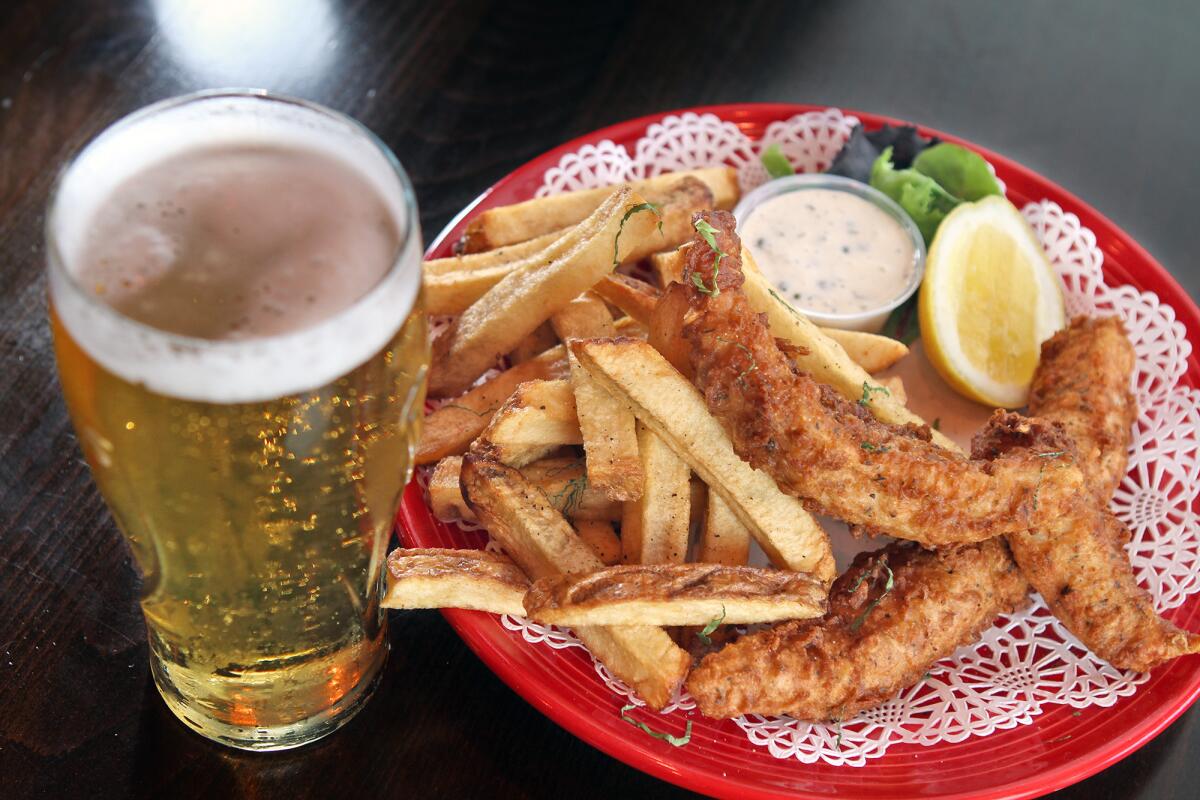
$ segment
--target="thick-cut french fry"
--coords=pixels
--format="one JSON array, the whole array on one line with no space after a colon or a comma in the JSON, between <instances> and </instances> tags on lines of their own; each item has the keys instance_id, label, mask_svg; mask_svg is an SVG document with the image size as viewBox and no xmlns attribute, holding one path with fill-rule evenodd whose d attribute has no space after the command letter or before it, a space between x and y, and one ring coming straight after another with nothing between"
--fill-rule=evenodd
<instances>
[{"instance_id":1,"label":"thick-cut french fry","mask_svg":"<svg viewBox=\"0 0 1200 800\"><path fill-rule=\"evenodd\" d=\"M509 398L493 417L472 448L508 466L521 467L541 458L560 447L582 443L574 396L569 380L533 381L520 384Z\"/></svg>"},{"instance_id":2,"label":"thick-cut french fry","mask_svg":"<svg viewBox=\"0 0 1200 800\"><path fill-rule=\"evenodd\" d=\"M622 531L622 561L627 564L658 564L681 563L685 561L689 544L690 471L686 463L650 428L640 423L637 428L637 440L643 476L643 488L639 500L626 502Z\"/></svg>"},{"instance_id":3,"label":"thick-cut french fry","mask_svg":"<svg viewBox=\"0 0 1200 800\"><path fill-rule=\"evenodd\" d=\"M884 378L879 378L876 382L878 385L888 390L890 396L894 401L903 405L907 405L907 394L902 380L900 376L897 375Z\"/></svg>"},{"instance_id":4,"label":"thick-cut french fry","mask_svg":"<svg viewBox=\"0 0 1200 800\"><path fill-rule=\"evenodd\" d=\"M441 459L435 467L429 479L427 488L431 510L436 518L444 522L455 522L460 520L470 522L476 521L474 515L463 499L459 483L462 461L462 457L455 455Z\"/></svg>"},{"instance_id":5,"label":"thick-cut french fry","mask_svg":"<svg viewBox=\"0 0 1200 800\"><path fill-rule=\"evenodd\" d=\"M826 589L822 582L805 574L779 570L712 564L676 564L668 565L621 565L590 573L553 576L537 579L525 596L526 615L540 622L570 626L647 624L662 625L704 625L718 619L727 624L750 624L819 617L827 611Z\"/></svg>"},{"instance_id":6,"label":"thick-cut french fry","mask_svg":"<svg viewBox=\"0 0 1200 800\"><path fill-rule=\"evenodd\" d=\"M532 483L540 488L556 509L574 521L591 520L617 521L621 519L622 506L592 486L586 474L583 458L553 457L539 460L521 468L522 474Z\"/></svg>"},{"instance_id":7,"label":"thick-cut french fry","mask_svg":"<svg viewBox=\"0 0 1200 800\"><path fill-rule=\"evenodd\" d=\"M462 240L463 252L474 253L526 240L576 224L590 215L618 185L597 189L576 191L486 210L469 223ZM703 184L709 195L708 206L730 210L740 197L736 174L732 168L721 167L666 174L626 185L655 203L666 203L671 188L682 179L691 178Z\"/></svg>"},{"instance_id":8,"label":"thick-cut french fry","mask_svg":"<svg viewBox=\"0 0 1200 800\"><path fill-rule=\"evenodd\" d=\"M618 273L611 273L603 278L593 289L596 294L642 324L648 325L659 298L659 292L653 285L629 276Z\"/></svg>"},{"instance_id":9,"label":"thick-cut french fry","mask_svg":"<svg viewBox=\"0 0 1200 800\"><path fill-rule=\"evenodd\" d=\"M545 458L524 467L520 471L531 483L539 488L559 511L578 524L595 521L609 523L620 520L621 506L590 486L585 474L582 458ZM435 517L444 522L477 522L474 514L463 498L460 485L462 456L450 456L439 461L428 484L431 509Z\"/></svg>"},{"instance_id":10,"label":"thick-cut french fry","mask_svg":"<svg viewBox=\"0 0 1200 800\"><path fill-rule=\"evenodd\" d=\"M697 560L704 563L711 563L733 566L745 565L749 556L750 533L726 502L715 492L709 492L697 553Z\"/></svg>"},{"instance_id":11,"label":"thick-cut french fry","mask_svg":"<svg viewBox=\"0 0 1200 800\"><path fill-rule=\"evenodd\" d=\"M523 598L530 583L524 572L508 558L480 550L413 549L396 549L387 558L387 587L382 603L383 607L403 609L438 608L456 608L480 610L498 614L524 615Z\"/></svg>"},{"instance_id":12,"label":"thick-cut french fry","mask_svg":"<svg viewBox=\"0 0 1200 800\"><path fill-rule=\"evenodd\" d=\"M470 453L463 461L462 484L466 498L478 517L509 556L533 579L593 572L603 568L601 562L539 491L515 470ZM652 708L660 709L668 703L690 668L691 658L660 628L638 624L609 627L579 626L574 631L593 654L616 676L635 689Z\"/></svg>"},{"instance_id":13,"label":"thick-cut french fry","mask_svg":"<svg viewBox=\"0 0 1200 800\"><path fill-rule=\"evenodd\" d=\"M594 214L549 248L554 254L547 260L528 263L510 273L467 309L434 344L433 364L430 372L429 391L434 397L462 392L501 355L512 350L521 339L613 269L618 243L628 246L657 235L655 214L648 210L636 211L643 201L627 189L621 189L607 199Z\"/></svg>"},{"instance_id":14,"label":"thick-cut french fry","mask_svg":"<svg viewBox=\"0 0 1200 800\"><path fill-rule=\"evenodd\" d=\"M603 563L610 566L619 563L621 559L621 544L610 523L602 520L578 520L573 523L579 536L592 550Z\"/></svg>"},{"instance_id":15,"label":"thick-cut french fry","mask_svg":"<svg viewBox=\"0 0 1200 800\"><path fill-rule=\"evenodd\" d=\"M456 255L444 258L428 260L423 263L423 276L432 276L468 272L516 262L541 251L566 233L565 229L555 231L521 242L495 249L477 253Z\"/></svg>"},{"instance_id":16,"label":"thick-cut french fry","mask_svg":"<svg viewBox=\"0 0 1200 800\"><path fill-rule=\"evenodd\" d=\"M518 344L508 356L509 363L516 366L538 356L543 352L557 345L560 340L548 322L541 325L523 339Z\"/></svg>"},{"instance_id":17,"label":"thick-cut french fry","mask_svg":"<svg viewBox=\"0 0 1200 800\"><path fill-rule=\"evenodd\" d=\"M832 580L836 571L828 537L797 499L781 492L770 475L755 469L736 455L730 440L718 421L709 413L701 393L648 343L632 340L588 340L572 342L568 347L596 380L630 406L636 416L674 450L730 506L775 564L790 570L814 573L820 580Z\"/></svg>"},{"instance_id":18,"label":"thick-cut french fry","mask_svg":"<svg viewBox=\"0 0 1200 800\"><path fill-rule=\"evenodd\" d=\"M821 332L840 345L852 361L860 366L865 372L874 373L889 368L908 354L909 350L907 346L898 340L882 335L859 331L820 327Z\"/></svg>"},{"instance_id":19,"label":"thick-cut french fry","mask_svg":"<svg viewBox=\"0 0 1200 800\"><path fill-rule=\"evenodd\" d=\"M534 358L499 374L439 408L424 419L421 439L415 457L416 465L431 463L450 455L461 455L487 426L494 414L521 382L544 379L550 380L568 377L569 371L565 347L556 346Z\"/></svg>"},{"instance_id":20,"label":"thick-cut french fry","mask_svg":"<svg viewBox=\"0 0 1200 800\"><path fill-rule=\"evenodd\" d=\"M634 418L630 411L595 383L571 358L571 381L586 459L589 484L615 500L631 500L640 496L642 485L641 465L638 455ZM555 331L563 341L589 337L609 337L615 335L615 326L606 303L594 294L584 293L551 319Z\"/></svg>"},{"instance_id":21,"label":"thick-cut french fry","mask_svg":"<svg viewBox=\"0 0 1200 800\"><path fill-rule=\"evenodd\" d=\"M683 283L683 274L686 261L686 253L692 242L687 242L676 249L653 254L649 257L651 268L657 277L659 288L664 290L672 283Z\"/></svg>"},{"instance_id":22,"label":"thick-cut french fry","mask_svg":"<svg viewBox=\"0 0 1200 800\"><path fill-rule=\"evenodd\" d=\"M794 355L797 366L811 375L816 381L828 384L846 399L856 402L862 398L864 386L875 385L874 379L860 366L851 360L844 349L814 324L780 298L761 274L755 270L745 270L743 289L752 308L767 315L771 334L803 348ZM874 394L865 405L878 420L898 425L910 424L925 425L924 421L888 395ZM935 429L932 434L933 442L951 451L962 452L960 447ZM743 258L749 253L743 248Z\"/></svg>"},{"instance_id":23,"label":"thick-cut french fry","mask_svg":"<svg viewBox=\"0 0 1200 800\"><path fill-rule=\"evenodd\" d=\"M482 297L511 273L540 268L562 255L570 241L571 228L565 235L555 240L542 251L516 260L509 260L487 267L463 271L424 275L423 283L424 300L427 311L432 314L459 314ZM654 220L656 228L653 236L629 237L622 235L611 255L619 262L637 261L659 250L676 246L694 234L691 221L692 212L712 207L711 192L696 179L685 178L674 185L653 213L646 211Z\"/></svg>"}]
</instances>

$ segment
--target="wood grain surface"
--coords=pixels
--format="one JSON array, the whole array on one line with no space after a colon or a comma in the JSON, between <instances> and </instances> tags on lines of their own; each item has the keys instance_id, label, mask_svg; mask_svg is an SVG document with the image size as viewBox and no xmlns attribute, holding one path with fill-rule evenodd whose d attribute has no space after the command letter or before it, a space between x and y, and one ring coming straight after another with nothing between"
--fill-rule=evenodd
<instances>
[{"instance_id":1,"label":"wood grain surface","mask_svg":"<svg viewBox=\"0 0 1200 800\"><path fill-rule=\"evenodd\" d=\"M153 100L209 86L257 86L312 99L360 118L396 151L415 181L427 239L481 190L523 161L576 135L630 117L693 104L751 101L828 103L919 120L999 150L1079 194L1135 236L1195 295L1200 286L1195 133L1200 127L1200 5L1189 2L766 2L365 2L358 0L9 0L0 14L0 798L50 797L530 797L684 796L684 792L632 770L572 738L513 694L472 655L435 612L397 613L391 621L392 655L380 690L361 716L336 736L301 752L270 756L240 754L203 742L172 719L151 686L134 566L82 460L60 399L45 312L42 217L55 174L71 153L114 120ZM1063 798L1195 798L1200 781L1200 711L1193 709L1161 736L1117 766L1061 793Z\"/></svg>"}]
</instances>

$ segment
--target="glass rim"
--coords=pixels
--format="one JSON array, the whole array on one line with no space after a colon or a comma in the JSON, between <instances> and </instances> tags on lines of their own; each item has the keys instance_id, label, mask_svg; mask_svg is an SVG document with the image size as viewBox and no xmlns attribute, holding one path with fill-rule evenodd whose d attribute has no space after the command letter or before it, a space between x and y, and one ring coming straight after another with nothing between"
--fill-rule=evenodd
<instances>
[{"instance_id":1,"label":"glass rim","mask_svg":"<svg viewBox=\"0 0 1200 800\"><path fill-rule=\"evenodd\" d=\"M351 116L311 101L262 89L229 87L202 90L166 98L144 106L120 118L105 128L76 151L60 168L50 190L43 232L47 255L47 272L55 278L50 285L60 282L92 310L143 335L175 348L214 351L243 348L248 345L280 343L319 326L336 323L355 316L383 290L389 278L406 265L421 238L415 193L408 175L391 149L369 128ZM160 113L198 102L219 100L224 98L247 99L301 108L333 120L367 141L390 166L399 185L405 234L398 244L388 267L362 296L332 315L316 320L305 328L236 340L215 340L166 331L127 316L89 291L67 266L58 242L61 191L71 173L93 149L103 142ZM401 319L405 318L418 303L419 285L411 307L405 309Z\"/></svg>"}]
</instances>

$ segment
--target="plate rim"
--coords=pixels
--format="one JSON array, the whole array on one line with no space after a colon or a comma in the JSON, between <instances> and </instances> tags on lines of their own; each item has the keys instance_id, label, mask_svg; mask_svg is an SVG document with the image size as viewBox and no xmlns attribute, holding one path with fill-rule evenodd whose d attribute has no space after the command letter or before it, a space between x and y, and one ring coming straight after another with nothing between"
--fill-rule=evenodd
<instances>
[{"instance_id":1,"label":"plate rim","mask_svg":"<svg viewBox=\"0 0 1200 800\"><path fill-rule=\"evenodd\" d=\"M922 135L934 135L977 151L1006 175L1020 176L1021 182L1049 186L1057 196L1053 199L1097 234L1097 245L1107 256L1114 243L1154 278L1147 282L1164 284L1184 303L1170 302L1189 339L1200 330L1200 309L1170 273L1136 240L1095 208L1055 182L1009 158L954 134L895 117L836 105L767 102L763 103L729 103L683 107L623 120L583 134L524 161L480 193L444 226L426 248L425 258L444 247L450 236L496 191L523 177L538 164L555 165L563 155L606 139L622 144L644 135L649 126L671 116L713 114L722 120L757 128L801 114L835 108L868 124L915 125ZM441 612L459 636L491 671L533 707L577 738L634 768L690 790L725 796L787 798L824 796L802 791L788 791L677 763L667 746L647 737L645 743L627 735L613 736L612 720L599 720L574 708L568 699L546 693L534 674L526 672L494 638L499 629L491 614L444 608ZM1200 669L1195 670L1189 685L1178 691L1168 704L1155 706L1155 713L1144 716L1123 735L1085 753L1070 757L1059 766L980 791L939 794L943 798L1020 798L1040 796L1088 778L1141 748L1180 717L1200 696ZM411 530L410 503L425 504L415 481L406 488L398 515L400 540L408 545L406 531ZM1188 358L1188 375L1200 369L1200 348L1194 347ZM798 770L809 766L792 760ZM1137 697L1118 698L1117 705ZM862 796L880 797L867 789Z\"/></svg>"}]
</instances>

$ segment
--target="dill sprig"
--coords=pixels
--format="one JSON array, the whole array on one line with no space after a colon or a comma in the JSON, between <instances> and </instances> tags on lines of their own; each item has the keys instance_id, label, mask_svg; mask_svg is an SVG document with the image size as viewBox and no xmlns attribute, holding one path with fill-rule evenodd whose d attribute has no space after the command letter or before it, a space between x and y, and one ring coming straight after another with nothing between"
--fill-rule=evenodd
<instances>
[{"instance_id":1,"label":"dill sprig","mask_svg":"<svg viewBox=\"0 0 1200 800\"><path fill-rule=\"evenodd\" d=\"M871 401L871 397L873 393L881 393L886 396L890 396L890 391L887 387L881 386L871 386L868 382L864 381L862 385L862 397L857 401L860 406L865 406L869 405Z\"/></svg>"},{"instance_id":2,"label":"dill sprig","mask_svg":"<svg viewBox=\"0 0 1200 800\"><path fill-rule=\"evenodd\" d=\"M690 742L692 731L692 720L687 721L684 735L679 737L663 732L657 732L651 729L647 724L638 721L626 715L627 711L637 708L636 704L628 704L622 708L620 712L622 720L638 728L651 737L662 740L675 747L682 747Z\"/></svg>"},{"instance_id":3,"label":"dill sprig","mask_svg":"<svg viewBox=\"0 0 1200 800\"><path fill-rule=\"evenodd\" d=\"M886 554L877 562L877 566L882 567L886 574L885 586L883 592L873 600L855 620L850 625L851 632L856 632L861 628L867 617L894 588L894 574L888 566ZM856 590L868 573L864 573L859 579L851 591ZM870 572L874 572L873 568Z\"/></svg>"},{"instance_id":4,"label":"dill sprig","mask_svg":"<svg viewBox=\"0 0 1200 800\"><path fill-rule=\"evenodd\" d=\"M619 240L624 228L625 224L634 214L645 211L653 211L658 218L657 226L661 236L663 232L663 224L661 212L659 204L648 202L644 202L632 206L627 209L620 222L618 231L614 239L614 246L613 265L614 269L619 266Z\"/></svg>"},{"instance_id":5,"label":"dill sprig","mask_svg":"<svg viewBox=\"0 0 1200 800\"><path fill-rule=\"evenodd\" d=\"M711 640L710 636L724 620L726 616L726 609L722 603L720 615L711 619L697 635L698 639L705 645L711 645Z\"/></svg>"}]
</instances>

